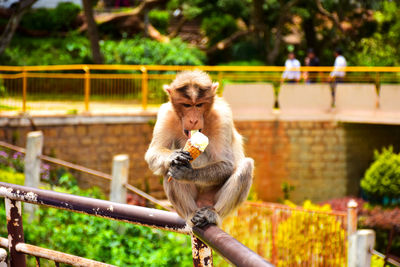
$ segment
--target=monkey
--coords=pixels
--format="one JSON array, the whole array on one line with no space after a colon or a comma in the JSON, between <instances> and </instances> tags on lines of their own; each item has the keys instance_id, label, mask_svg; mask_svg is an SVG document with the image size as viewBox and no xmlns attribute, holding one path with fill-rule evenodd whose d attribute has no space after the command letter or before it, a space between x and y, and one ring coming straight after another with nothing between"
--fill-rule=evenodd
<instances>
[{"instance_id":1,"label":"monkey","mask_svg":"<svg viewBox=\"0 0 400 267\"><path fill-rule=\"evenodd\" d=\"M198 70L178 72L172 83L163 87L170 100L166 103L162 104L158 112L151 142L145 155L145 159L153 173L164 177L163 186L168 199L178 214L187 221L190 226L204 227L209 224L221 225L222 220L246 200L252 183L253 178L254 160L245 156L242 137L235 128L230 107L222 98L217 96L218 81L213 83L208 73ZM198 130L209 138L209 144L203 153L191 163L192 158L188 152L181 150L190 136L190 130ZM169 176L174 178L168 183Z\"/></svg>"}]
</instances>

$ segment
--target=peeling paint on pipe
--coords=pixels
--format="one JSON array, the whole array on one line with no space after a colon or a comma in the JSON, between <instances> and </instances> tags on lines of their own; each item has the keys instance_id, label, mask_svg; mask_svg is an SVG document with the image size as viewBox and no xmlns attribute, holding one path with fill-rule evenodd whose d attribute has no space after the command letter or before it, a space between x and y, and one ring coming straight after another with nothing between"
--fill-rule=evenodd
<instances>
[{"instance_id":1,"label":"peeling paint on pipe","mask_svg":"<svg viewBox=\"0 0 400 267\"><path fill-rule=\"evenodd\" d=\"M241 267L273 267L273 265L251 250L242 244L234 238L216 226L214 225L210 225L203 228L193 227L193 233L204 242L209 245L229 262L234 265Z\"/></svg>"},{"instance_id":2,"label":"peeling paint on pipe","mask_svg":"<svg viewBox=\"0 0 400 267\"><path fill-rule=\"evenodd\" d=\"M45 190L33 188L0 182L0 196L6 197L12 199L25 202L53 207L101 217L109 218L121 221L133 223L185 234L191 233L191 228L185 224L187 223L175 213L131 205L123 204L102 200Z\"/></svg>"}]
</instances>

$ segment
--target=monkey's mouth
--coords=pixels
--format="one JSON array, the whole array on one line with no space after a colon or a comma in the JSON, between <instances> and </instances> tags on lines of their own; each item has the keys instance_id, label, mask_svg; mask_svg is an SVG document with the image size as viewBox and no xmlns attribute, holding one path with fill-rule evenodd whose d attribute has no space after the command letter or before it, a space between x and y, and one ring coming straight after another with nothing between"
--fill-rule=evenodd
<instances>
[{"instance_id":1,"label":"monkey's mouth","mask_svg":"<svg viewBox=\"0 0 400 267\"><path fill-rule=\"evenodd\" d=\"M191 130L184 130L185 135L189 138L191 138ZM202 132L202 129L198 129L199 132Z\"/></svg>"}]
</instances>

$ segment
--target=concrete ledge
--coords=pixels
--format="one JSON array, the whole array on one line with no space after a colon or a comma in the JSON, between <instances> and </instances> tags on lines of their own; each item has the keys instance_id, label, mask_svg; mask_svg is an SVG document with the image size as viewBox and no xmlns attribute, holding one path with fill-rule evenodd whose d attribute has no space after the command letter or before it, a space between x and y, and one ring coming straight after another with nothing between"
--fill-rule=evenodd
<instances>
[{"instance_id":1,"label":"concrete ledge","mask_svg":"<svg viewBox=\"0 0 400 267\"><path fill-rule=\"evenodd\" d=\"M54 116L18 116L0 117L0 127L9 126L13 127L22 126L28 126L32 125L39 126L62 125L68 125L91 124L113 124L136 123L146 123L157 118L155 113L147 113L149 114L125 115L76 115Z\"/></svg>"}]
</instances>

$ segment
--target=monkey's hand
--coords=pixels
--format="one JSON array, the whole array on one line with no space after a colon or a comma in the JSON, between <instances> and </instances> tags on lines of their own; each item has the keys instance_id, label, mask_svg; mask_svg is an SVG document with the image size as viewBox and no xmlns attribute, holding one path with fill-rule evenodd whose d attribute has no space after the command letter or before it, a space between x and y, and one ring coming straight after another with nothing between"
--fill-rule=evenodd
<instances>
[{"instance_id":1,"label":"monkey's hand","mask_svg":"<svg viewBox=\"0 0 400 267\"><path fill-rule=\"evenodd\" d=\"M170 157L170 161L169 168L167 174L167 176L172 177L177 180L183 180L190 181L193 176L194 171L192 167L190 161L193 159L188 151L178 150L178 151L174 151Z\"/></svg>"}]
</instances>

